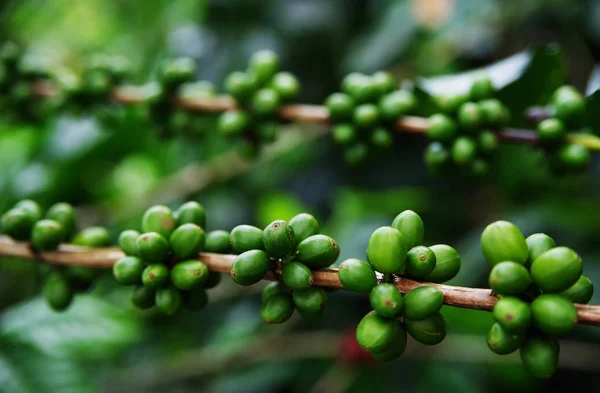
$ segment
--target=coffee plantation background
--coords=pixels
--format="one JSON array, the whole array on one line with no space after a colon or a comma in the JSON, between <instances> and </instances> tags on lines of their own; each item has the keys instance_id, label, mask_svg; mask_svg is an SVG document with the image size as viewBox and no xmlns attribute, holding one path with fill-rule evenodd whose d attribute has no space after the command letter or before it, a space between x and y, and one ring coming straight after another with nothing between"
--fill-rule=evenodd
<instances>
[{"instance_id":1,"label":"coffee plantation background","mask_svg":"<svg viewBox=\"0 0 600 393\"><path fill-rule=\"evenodd\" d=\"M34 198L46 205L63 199L79 207L82 222L109 226L115 240L120 230L136 226L150 201L175 206L188 199L199 200L208 210L208 229L230 229L243 222L263 227L275 219L288 219L302 211L312 212L341 247L341 258L363 256L371 232L405 209L417 210L426 223L426 243L447 243L456 246L464 263L453 284L486 287L489 268L479 249L479 235L487 223L502 218L516 223L526 235L543 231L582 254L587 277L600 281L599 164L596 156L586 175L554 177L543 164L542 154L527 146L504 145L489 177L475 181L456 176L435 177L426 172L421 156L426 143L424 136L399 134L397 147L354 168L344 164L339 149L326 137L303 142L315 129L306 125L287 125L279 146L299 146L236 177L218 181L226 166L217 169L215 181L196 193L193 177L172 177L184 168L198 168L231 148L213 133L203 139L190 134L163 140L134 112L118 122L99 122L91 113L63 113L40 124L16 123L3 111L0 126L0 211L6 211L18 198ZM448 338L432 349L409 342L406 355L389 366L353 358L355 325L369 308L367 297L331 291L329 308L321 320L268 327L259 317L260 288L240 288L227 282L211 293L211 303L203 313L168 317L158 313L141 313L129 306L128 293L108 275L90 295L81 296L65 314L52 313L38 295L45 266L7 259L0 263L0 392L285 392L436 391L442 387L449 392L518 391L555 391L593 385L597 375L600 331L581 325L562 344L560 369L550 382L536 381L523 370L516 354L500 358L489 351L485 340L492 318L489 313L445 307L442 312L448 322ZM279 52L285 69L295 72L304 84L300 102L321 104L349 71L372 72L386 68L400 78L434 77L480 67L522 52L520 61L506 62L497 71L513 80L501 97L513 112L514 125L525 126L520 114L531 101L542 103L557 86L568 81L590 94L599 86L595 66L600 55L600 3L593 1L514 2L485 0L373 1L196 1L103 1L26 0L1 2L0 35L23 44L33 56L74 69L82 68L85 56L98 52L126 55L135 67L134 83L149 81L159 61L170 56L190 56L198 61L199 76L220 86L227 73L244 67L251 53L266 47Z\"/></svg>"}]
</instances>

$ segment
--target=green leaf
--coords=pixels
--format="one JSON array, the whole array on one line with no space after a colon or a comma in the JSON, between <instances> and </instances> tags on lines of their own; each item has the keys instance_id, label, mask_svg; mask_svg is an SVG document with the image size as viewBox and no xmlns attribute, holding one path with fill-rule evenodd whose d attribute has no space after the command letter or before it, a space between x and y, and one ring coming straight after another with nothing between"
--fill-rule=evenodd
<instances>
[{"instance_id":1,"label":"green leaf","mask_svg":"<svg viewBox=\"0 0 600 393\"><path fill-rule=\"evenodd\" d=\"M138 319L129 312L101 299L90 296L77 297L69 309L63 313L52 312L40 297L9 309L3 316L0 326L0 338L24 344L29 345L50 356L83 359L97 359L111 357L142 338Z\"/></svg>"}]
</instances>

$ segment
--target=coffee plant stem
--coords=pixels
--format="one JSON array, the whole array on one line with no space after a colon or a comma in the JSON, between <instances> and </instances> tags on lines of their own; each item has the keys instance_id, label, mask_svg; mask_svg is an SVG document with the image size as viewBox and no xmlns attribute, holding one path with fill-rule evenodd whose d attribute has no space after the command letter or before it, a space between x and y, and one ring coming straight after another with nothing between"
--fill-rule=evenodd
<instances>
[{"instance_id":1,"label":"coffee plant stem","mask_svg":"<svg viewBox=\"0 0 600 393\"><path fill-rule=\"evenodd\" d=\"M6 256L32 260L51 264L66 265L76 265L101 268L110 268L124 255L119 248L113 247L90 250L84 247L68 245L60 245L58 251L35 253L27 242L16 242L6 236L0 236L0 256ZM394 284L400 292L405 293L417 287L425 285L437 287L444 295L444 303L453 306L464 308L491 311L497 300L491 293L491 289L473 288L463 287L416 281L404 278L396 278ZM228 274L236 255L231 255L208 253L200 253L198 259L202 260L208 267L210 271ZM315 286L330 288L343 289L336 269L327 268L313 271ZM594 306L577 304L578 316L578 323L583 324L600 326L600 306ZM281 276L281 271L274 271L267 274L264 279L277 282Z\"/></svg>"}]
</instances>

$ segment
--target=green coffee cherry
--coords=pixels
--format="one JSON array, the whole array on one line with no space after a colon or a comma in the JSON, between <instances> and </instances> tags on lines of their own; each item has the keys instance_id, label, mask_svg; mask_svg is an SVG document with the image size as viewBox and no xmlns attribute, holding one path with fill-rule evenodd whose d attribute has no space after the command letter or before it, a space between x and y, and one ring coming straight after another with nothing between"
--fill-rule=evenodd
<instances>
[{"instance_id":1,"label":"green coffee cherry","mask_svg":"<svg viewBox=\"0 0 600 393\"><path fill-rule=\"evenodd\" d=\"M489 278L490 287L494 290L495 293L505 295L518 295L524 293L532 283L530 275L527 269L522 265L518 263L510 261L504 261L493 266Z\"/></svg>"},{"instance_id":2,"label":"green coffee cherry","mask_svg":"<svg viewBox=\"0 0 600 393\"><path fill-rule=\"evenodd\" d=\"M428 118L428 127L426 132L429 139L433 141L444 142L449 142L453 140L458 130L455 122L449 117L445 115L441 114L435 114Z\"/></svg>"},{"instance_id":3,"label":"green coffee cherry","mask_svg":"<svg viewBox=\"0 0 600 393\"><path fill-rule=\"evenodd\" d=\"M263 233L263 240L266 252L272 257L282 258L293 252L296 245L296 241L294 232L291 226L285 220L276 220L266 227Z\"/></svg>"},{"instance_id":4,"label":"green coffee cherry","mask_svg":"<svg viewBox=\"0 0 600 393\"><path fill-rule=\"evenodd\" d=\"M367 263L361 260L352 258L354 259L348 259L342 262L339 267L338 274L342 286L347 290L358 293L369 293L377 284L377 277L372 267Z\"/></svg>"},{"instance_id":5,"label":"green coffee cherry","mask_svg":"<svg viewBox=\"0 0 600 393\"><path fill-rule=\"evenodd\" d=\"M545 252L541 255L532 263L530 271L534 283L542 290L547 293L553 293L565 290L572 286L578 279L582 271L582 262L580 257L577 253L570 249L565 247L556 247Z\"/></svg>"},{"instance_id":6,"label":"green coffee cherry","mask_svg":"<svg viewBox=\"0 0 600 393\"><path fill-rule=\"evenodd\" d=\"M317 234L307 238L298 244L296 253L294 257L295 260L302 263L312 269L324 268L330 266L338 258L340 251L338 244L330 237L325 235Z\"/></svg>"},{"instance_id":7,"label":"green coffee cherry","mask_svg":"<svg viewBox=\"0 0 600 393\"><path fill-rule=\"evenodd\" d=\"M228 110L220 115L217 122L217 127L220 134L227 137L232 136L237 136L245 134L248 131L251 121L250 117L244 112L240 110Z\"/></svg>"},{"instance_id":8,"label":"green coffee cherry","mask_svg":"<svg viewBox=\"0 0 600 393\"><path fill-rule=\"evenodd\" d=\"M481 247L486 260L493 266L499 262L508 261L512 261L523 264L528 260L528 251L527 244L523 235L519 229L512 223L505 221L496 221L486 227L481 236Z\"/></svg>"},{"instance_id":9,"label":"green coffee cherry","mask_svg":"<svg viewBox=\"0 0 600 393\"><path fill-rule=\"evenodd\" d=\"M160 234L163 238L168 239L170 235L175 228L175 220L172 212L168 207L161 205L157 205L148 209L144 214L142 220L142 228L143 232L154 232Z\"/></svg>"},{"instance_id":10,"label":"green coffee cherry","mask_svg":"<svg viewBox=\"0 0 600 393\"><path fill-rule=\"evenodd\" d=\"M207 252L218 253L227 253L231 248L230 237L230 233L224 230L217 230L206 233L205 240L205 245L204 247Z\"/></svg>"},{"instance_id":11,"label":"green coffee cherry","mask_svg":"<svg viewBox=\"0 0 600 393\"><path fill-rule=\"evenodd\" d=\"M353 112L353 122L357 127L362 128L370 128L376 126L379 120L379 114L377 106L373 104L361 104L356 107Z\"/></svg>"},{"instance_id":12,"label":"green coffee cherry","mask_svg":"<svg viewBox=\"0 0 600 393\"><path fill-rule=\"evenodd\" d=\"M412 277L419 278L423 278L430 274L434 269L436 265L436 257L434 253L430 248L423 246L417 246L410 249L407 254L407 273Z\"/></svg>"},{"instance_id":13,"label":"green coffee cherry","mask_svg":"<svg viewBox=\"0 0 600 393\"><path fill-rule=\"evenodd\" d=\"M283 268L282 274L282 278L285 284L290 288L294 290L308 288L312 285L313 279L312 271L306 266L298 262L291 262L286 264Z\"/></svg>"},{"instance_id":14,"label":"green coffee cherry","mask_svg":"<svg viewBox=\"0 0 600 393\"><path fill-rule=\"evenodd\" d=\"M296 242L298 244L307 238L314 235L319 234L320 231L319 224L315 217L307 213L300 213L292 218L289 223L294 233Z\"/></svg>"},{"instance_id":15,"label":"green coffee cherry","mask_svg":"<svg viewBox=\"0 0 600 393\"><path fill-rule=\"evenodd\" d=\"M359 345L364 349L370 352L385 352L393 342L395 338L400 332L399 323L394 319L389 319L379 316L376 311L373 311L364 316L356 328L356 339Z\"/></svg>"},{"instance_id":16,"label":"green coffee cherry","mask_svg":"<svg viewBox=\"0 0 600 393\"><path fill-rule=\"evenodd\" d=\"M590 301L593 296L594 290L594 286L590 279L582 275L579 278L576 283L569 288L559 293L559 294L568 298L575 303L586 304Z\"/></svg>"},{"instance_id":17,"label":"green coffee cherry","mask_svg":"<svg viewBox=\"0 0 600 393\"><path fill-rule=\"evenodd\" d=\"M148 233L144 233L137 238L136 243L138 250L138 256L143 260L147 262L163 262L169 253L169 242L161 235L155 232L150 232Z\"/></svg>"},{"instance_id":18,"label":"green coffee cherry","mask_svg":"<svg viewBox=\"0 0 600 393\"><path fill-rule=\"evenodd\" d=\"M498 128L502 127L506 125L510 119L510 113L506 107L497 99L487 99L480 102L479 105L483 120L486 125L493 128Z\"/></svg>"},{"instance_id":19,"label":"green coffee cherry","mask_svg":"<svg viewBox=\"0 0 600 393\"><path fill-rule=\"evenodd\" d=\"M504 297L498 300L493 310L493 318L505 329L512 332L517 332L522 331L528 327L531 321L532 315L530 305L515 297L509 297Z\"/></svg>"},{"instance_id":20,"label":"green coffee cherry","mask_svg":"<svg viewBox=\"0 0 600 393\"><path fill-rule=\"evenodd\" d=\"M45 299L48 305L55 311L62 311L68 307L72 301L73 297L73 291L68 279L61 273L55 270L54 272L50 273L44 284L43 293Z\"/></svg>"},{"instance_id":21,"label":"green coffee cherry","mask_svg":"<svg viewBox=\"0 0 600 393\"><path fill-rule=\"evenodd\" d=\"M436 264L434 270L423 279L426 281L438 283L444 282L449 280L456 276L460 270L461 264L460 256L456 250L450 246L441 244L442 245L436 245L429 247L434 253L436 258Z\"/></svg>"},{"instance_id":22,"label":"green coffee cherry","mask_svg":"<svg viewBox=\"0 0 600 393\"><path fill-rule=\"evenodd\" d=\"M551 101L555 109L555 116L559 119L567 123L578 124L585 113L585 100L581 94L572 86L562 86L556 90L551 99Z\"/></svg>"},{"instance_id":23,"label":"green coffee cherry","mask_svg":"<svg viewBox=\"0 0 600 393\"><path fill-rule=\"evenodd\" d=\"M333 127L332 131L332 135L335 142L342 145L347 145L351 143L356 142L358 136L358 132L354 126L350 124L338 124Z\"/></svg>"},{"instance_id":24,"label":"green coffee cherry","mask_svg":"<svg viewBox=\"0 0 600 393\"><path fill-rule=\"evenodd\" d=\"M559 148L554 159L558 161L558 165L562 168L572 171L579 171L587 168L591 159L591 152L585 147L576 143L567 143Z\"/></svg>"},{"instance_id":25,"label":"green coffee cherry","mask_svg":"<svg viewBox=\"0 0 600 393\"><path fill-rule=\"evenodd\" d=\"M478 145L478 151L484 154L490 154L494 153L497 149L498 145L498 136L494 132L490 131L481 131L477 139L478 139L477 147Z\"/></svg>"},{"instance_id":26,"label":"green coffee cherry","mask_svg":"<svg viewBox=\"0 0 600 393\"><path fill-rule=\"evenodd\" d=\"M26 199L18 202L14 207L16 209L23 209L30 217L32 221L39 221L42 217L42 212L40 207L38 203L32 200Z\"/></svg>"},{"instance_id":27,"label":"green coffee cherry","mask_svg":"<svg viewBox=\"0 0 600 393\"><path fill-rule=\"evenodd\" d=\"M495 353L501 355L505 355L514 352L520 347L523 342L524 338L523 332L512 332L505 329L499 324L495 323L489 331L487 342L490 349Z\"/></svg>"},{"instance_id":28,"label":"green coffee cherry","mask_svg":"<svg viewBox=\"0 0 600 393\"><path fill-rule=\"evenodd\" d=\"M284 283L280 282L271 282L264 288L261 295L261 299L263 303L272 296L277 295L282 295L289 294L289 289Z\"/></svg>"},{"instance_id":29,"label":"green coffee cherry","mask_svg":"<svg viewBox=\"0 0 600 393\"><path fill-rule=\"evenodd\" d=\"M396 273L403 274L405 270L407 248L407 239L403 236L401 232L394 228L390 227L381 227L374 231L369 240L367 251L368 260L375 270L384 273Z\"/></svg>"},{"instance_id":30,"label":"green coffee cherry","mask_svg":"<svg viewBox=\"0 0 600 393\"><path fill-rule=\"evenodd\" d=\"M143 285L149 288L154 289L158 289L164 286L168 283L169 279L169 269L163 264L150 264L143 270L142 275L142 281Z\"/></svg>"},{"instance_id":31,"label":"green coffee cherry","mask_svg":"<svg viewBox=\"0 0 600 393\"><path fill-rule=\"evenodd\" d=\"M371 78L366 75L358 73L350 73L343 79L342 84L343 91L351 96L358 103L366 102L373 98L376 93L376 87Z\"/></svg>"},{"instance_id":32,"label":"green coffee cherry","mask_svg":"<svg viewBox=\"0 0 600 393\"><path fill-rule=\"evenodd\" d=\"M60 242L64 237L64 230L61 224L54 220L48 219L43 219L35 223L32 229L31 236L31 244L33 248L39 251L48 251L55 250L58 246Z\"/></svg>"},{"instance_id":33,"label":"green coffee cherry","mask_svg":"<svg viewBox=\"0 0 600 393\"><path fill-rule=\"evenodd\" d=\"M469 100L469 98L467 95L459 94L455 94L453 95L439 95L434 97L436 103L440 111L444 114L451 115L455 113L461 105Z\"/></svg>"},{"instance_id":34,"label":"green coffee cherry","mask_svg":"<svg viewBox=\"0 0 600 393\"><path fill-rule=\"evenodd\" d=\"M443 341L446 335L446 324L442 315L438 312L424 319L418 320L413 320L405 318L404 323L409 334L417 341L425 345L437 345Z\"/></svg>"},{"instance_id":35,"label":"green coffee cherry","mask_svg":"<svg viewBox=\"0 0 600 393\"><path fill-rule=\"evenodd\" d=\"M230 239L231 245L236 251L241 252L252 250L264 250L263 231L259 228L248 225L238 225L230 232Z\"/></svg>"},{"instance_id":36,"label":"green coffee cherry","mask_svg":"<svg viewBox=\"0 0 600 393\"><path fill-rule=\"evenodd\" d=\"M204 230L198 225L192 223L188 223L180 226L172 232L169 240L174 256L181 260L193 258L197 256L199 252L204 246L205 238Z\"/></svg>"},{"instance_id":37,"label":"green coffee cherry","mask_svg":"<svg viewBox=\"0 0 600 393\"><path fill-rule=\"evenodd\" d=\"M118 241L119 246L126 255L134 256L138 256L137 239L140 235L140 233L134 230L124 230L120 235Z\"/></svg>"},{"instance_id":38,"label":"green coffee cherry","mask_svg":"<svg viewBox=\"0 0 600 393\"><path fill-rule=\"evenodd\" d=\"M145 286L135 286L131 294L131 301L137 308L142 309L147 309L155 305L155 291L152 289Z\"/></svg>"},{"instance_id":39,"label":"green coffee cherry","mask_svg":"<svg viewBox=\"0 0 600 393\"><path fill-rule=\"evenodd\" d=\"M260 281L267 273L271 267L271 261L268 256L267 253L261 250L250 250L238 255L233 262L230 273L234 281L239 284L245 286L254 284Z\"/></svg>"},{"instance_id":40,"label":"green coffee cherry","mask_svg":"<svg viewBox=\"0 0 600 393\"><path fill-rule=\"evenodd\" d=\"M401 234L405 237L407 249L415 247L422 244L424 235L424 225L420 216L415 212L411 210L405 210L396 216L391 226L401 232Z\"/></svg>"},{"instance_id":41,"label":"green coffee cherry","mask_svg":"<svg viewBox=\"0 0 600 393\"><path fill-rule=\"evenodd\" d=\"M141 283L141 278L143 271L145 267L141 259L133 256L127 256L118 260L113 267L113 274L117 282L124 285L133 285Z\"/></svg>"},{"instance_id":42,"label":"green coffee cherry","mask_svg":"<svg viewBox=\"0 0 600 393\"><path fill-rule=\"evenodd\" d=\"M396 89L397 83L395 79L390 73L383 71L379 71L370 76L371 81L373 85L373 88L376 94L380 96L394 91Z\"/></svg>"},{"instance_id":43,"label":"green coffee cherry","mask_svg":"<svg viewBox=\"0 0 600 393\"><path fill-rule=\"evenodd\" d=\"M491 79L489 77L486 73L482 73L476 77L473 82L469 94L470 98L475 101L479 101L493 96L496 90L492 83Z\"/></svg>"},{"instance_id":44,"label":"green coffee cherry","mask_svg":"<svg viewBox=\"0 0 600 393\"><path fill-rule=\"evenodd\" d=\"M250 96L253 90L254 84L254 79L250 74L239 71L234 71L225 78L224 85L225 91L230 95L237 100L243 100Z\"/></svg>"},{"instance_id":45,"label":"green coffee cherry","mask_svg":"<svg viewBox=\"0 0 600 393\"><path fill-rule=\"evenodd\" d=\"M171 269L170 275L173 286L181 290L190 290L197 287L202 287L208 278L209 272L208 268L203 262L196 260L187 260L189 261L184 261L177 264Z\"/></svg>"},{"instance_id":46,"label":"green coffee cherry","mask_svg":"<svg viewBox=\"0 0 600 393\"><path fill-rule=\"evenodd\" d=\"M97 226L86 228L79 232L74 238L72 242L73 244L95 248L104 247L111 245L111 238L110 234L106 228Z\"/></svg>"},{"instance_id":47,"label":"green coffee cherry","mask_svg":"<svg viewBox=\"0 0 600 393\"><path fill-rule=\"evenodd\" d=\"M566 334L573 328L577 321L577 311L572 301L564 296L552 294L544 294L539 296L531 303L531 307L534 324L541 330L549 335L558 336Z\"/></svg>"},{"instance_id":48,"label":"green coffee cherry","mask_svg":"<svg viewBox=\"0 0 600 393\"><path fill-rule=\"evenodd\" d=\"M471 137L461 136L456 138L452 145L451 150L451 155L454 162L459 166L465 166L471 163L475 160L477 153L477 146L475 142Z\"/></svg>"},{"instance_id":49,"label":"green coffee cherry","mask_svg":"<svg viewBox=\"0 0 600 393\"><path fill-rule=\"evenodd\" d=\"M372 308L382 317L392 318L400 315L403 310L403 300L402 295L393 284L386 283L377 285L371 290L369 298Z\"/></svg>"},{"instance_id":50,"label":"green coffee cherry","mask_svg":"<svg viewBox=\"0 0 600 393\"><path fill-rule=\"evenodd\" d=\"M193 312L202 310L209 302L208 295L204 288L200 287L196 287L182 293L182 301L185 306L188 310Z\"/></svg>"},{"instance_id":51,"label":"green coffee cherry","mask_svg":"<svg viewBox=\"0 0 600 393\"><path fill-rule=\"evenodd\" d=\"M257 83L262 85L272 78L278 70L280 65L279 59L276 53L271 50L260 50L252 55L249 64L249 68L255 76Z\"/></svg>"},{"instance_id":52,"label":"green coffee cherry","mask_svg":"<svg viewBox=\"0 0 600 393\"><path fill-rule=\"evenodd\" d=\"M196 64L193 59L185 57L181 57L179 58L166 60L161 63L158 69L158 79L162 85L168 88L173 88L191 79L195 74L197 69Z\"/></svg>"},{"instance_id":53,"label":"green coffee cherry","mask_svg":"<svg viewBox=\"0 0 600 393\"><path fill-rule=\"evenodd\" d=\"M538 136L541 143L550 144L562 142L565 138L566 132L564 124L560 120L553 118L549 118L540 122L537 127Z\"/></svg>"},{"instance_id":54,"label":"green coffee cherry","mask_svg":"<svg viewBox=\"0 0 600 393\"><path fill-rule=\"evenodd\" d=\"M276 91L283 100L290 100L294 98L299 94L300 90L300 83L296 77L292 74L288 72L279 72L274 75L270 83L270 88Z\"/></svg>"},{"instance_id":55,"label":"green coffee cherry","mask_svg":"<svg viewBox=\"0 0 600 393\"><path fill-rule=\"evenodd\" d=\"M290 296L286 295L276 294L265 299L261 308L261 316L266 323L273 324L279 324L285 322L292 316L294 309L294 304Z\"/></svg>"},{"instance_id":56,"label":"green coffee cherry","mask_svg":"<svg viewBox=\"0 0 600 393\"><path fill-rule=\"evenodd\" d=\"M480 126L482 121L482 117L479 106L473 102L468 102L463 104L459 107L457 115L458 121L459 126L464 130L469 132L473 132L478 130Z\"/></svg>"},{"instance_id":57,"label":"green coffee cherry","mask_svg":"<svg viewBox=\"0 0 600 393\"><path fill-rule=\"evenodd\" d=\"M427 166L431 171L436 172L442 171L447 165L450 161L450 153L442 143L438 142L433 142L428 144L425 150L424 155L424 160Z\"/></svg>"},{"instance_id":58,"label":"green coffee cherry","mask_svg":"<svg viewBox=\"0 0 600 393\"><path fill-rule=\"evenodd\" d=\"M329 112L331 119L336 122L342 121L346 121L351 119L355 105L354 101L349 95L342 93L337 92L332 94L326 99L325 104Z\"/></svg>"},{"instance_id":59,"label":"green coffee cherry","mask_svg":"<svg viewBox=\"0 0 600 393\"><path fill-rule=\"evenodd\" d=\"M529 236L526 241L528 248L528 259L526 265L530 269L532 262L545 252L557 246L555 242L550 236L542 233L537 233Z\"/></svg>"},{"instance_id":60,"label":"green coffee cherry","mask_svg":"<svg viewBox=\"0 0 600 393\"><path fill-rule=\"evenodd\" d=\"M56 203L49 208L46 214L46 219L53 220L57 222L61 225L63 229L62 233L61 241L65 241L73 236L76 230L76 226L75 211L72 205L65 203Z\"/></svg>"},{"instance_id":61,"label":"green coffee cherry","mask_svg":"<svg viewBox=\"0 0 600 393\"><path fill-rule=\"evenodd\" d=\"M407 336L406 330L403 324L398 322L397 324L399 328L392 341L384 351L380 352L373 352L372 355L374 358L382 362L387 362L395 360L403 354L406 348Z\"/></svg>"},{"instance_id":62,"label":"green coffee cherry","mask_svg":"<svg viewBox=\"0 0 600 393\"><path fill-rule=\"evenodd\" d=\"M27 211L21 208L14 208L3 214L0 220L0 227L2 232L16 240L22 241L30 238L32 228L35 222Z\"/></svg>"},{"instance_id":63,"label":"green coffee cherry","mask_svg":"<svg viewBox=\"0 0 600 393\"><path fill-rule=\"evenodd\" d=\"M277 110L281 104L281 98L275 90L267 88L264 88L259 90L253 95L252 100L252 109L254 113L260 116L269 116L274 114Z\"/></svg>"},{"instance_id":64,"label":"green coffee cherry","mask_svg":"<svg viewBox=\"0 0 600 393\"><path fill-rule=\"evenodd\" d=\"M181 306L182 302L182 297L180 291L176 289L171 287L161 289L157 290L155 296L155 303L157 308L161 311L169 315L171 315L178 311Z\"/></svg>"},{"instance_id":65,"label":"green coffee cherry","mask_svg":"<svg viewBox=\"0 0 600 393\"><path fill-rule=\"evenodd\" d=\"M292 295L295 306L304 316L306 314L311 315L320 315L325 309L327 305L327 295L323 289L319 287L311 287L305 289L293 290Z\"/></svg>"},{"instance_id":66,"label":"green coffee cherry","mask_svg":"<svg viewBox=\"0 0 600 393\"><path fill-rule=\"evenodd\" d=\"M443 304L444 296L440 290L431 286L422 286L413 289L404 295L404 314L407 319L414 320L421 320L429 317L440 311Z\"/></svg>"},{"instance_id":67,"label":"green coffee cherry","mask_svg":"<svg viewBox=\"0 0 600 393\"><path fill-rule=\"evenodd\" d=\"M416 99L412 93L404 90L397 90L399 91L394 91L384 96L379 100L378 107L380 116L382 120L390 122L398 119L414 109L416 105Z\"/></svg>"},{"instance_id":68,"label":"green coffee cherry","mask_svg":"<svg viewBox=\"0 0 600 393\"><path fill-rule=\"evenodd\" d=\"M558 366L559 348L559 343L555 339L548 337L541 337L534 336L526 338L520 349L520 358L526 370L535 377L542 378L549 378L556 370Z\"/></svg>"},{"instance_id":69,"label":"green coffee cherry","mask_svg":"<svg viewBox=\"0 0 600 393\"><path fill-rule=\"evenodd\" d=\"M369 139L372 145L381 148L387 148L393 145L393 137L392 132L382 127L378 127L372 130Z\"/></svg>"},{"instance_id":70,"label":"green coffee cherry","mask_svg":"<svg viewBox=\"0 0 600 393\"><path fill-rule=\"evenodd\" d=\"M214 288L221 282L222 274L218 272L210 271L209 270L208 276L203 286L204 289L210 289Z\"/></svg>"},{"instance_id":71,"label":"green coffee cherry","mask_svg":"<svg viewBox=\"0 0 600 393\"><path fill-rule=\"evenodd\" d=\"M206 225L206 215L204 207L197 202L193 201L189 201L179 207L174 213L175 222L176 228L185 224L195 224L204 229Z\"/></svg>"}]
</instances>

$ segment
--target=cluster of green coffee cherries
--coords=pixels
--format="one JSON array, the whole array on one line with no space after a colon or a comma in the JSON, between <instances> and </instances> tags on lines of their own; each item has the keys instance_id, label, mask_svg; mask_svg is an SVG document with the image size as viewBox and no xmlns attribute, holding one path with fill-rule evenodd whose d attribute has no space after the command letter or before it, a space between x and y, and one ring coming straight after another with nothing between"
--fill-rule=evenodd
<instances>
[{"instance_id":1,"label":"cluster of green coffee cherries","mask_svg":"<svg viewBox=\"0 0 600 393\"><path fill-rule=\"evenodd\" d=\"M489 172L489 159L496 150L498 145L497 130L505 126L510 118L510 113L507 107L499 100L494 97L496 90L487 74L481 73L473 82L469 92L465 95L439 96L435 99L439 112L429 117L429 123L426 133L431 142L427 147L424 154L424 160L428 168L435 173L442 173L453 170L471 176L483 176Z\"/></svg>"},{"instance_id":2,"label":"cluster of green coffee cherries","mask_svg":"<svg viewBox=\"0 0 600 393\"><path fill-rule=\"evenodd\" d=\"M558 174L581 172L589 166L591 155L587 148L579 144L567 141L567 130L580 129L584 123L586 107L584 97L574 87L566 85L557 89L552 96L546 108L551 117L543 120L537 125L537 132L540 143L548 157L551 171Z\"/></svg>"},{"instance_id":3,"label":"cluster of green coffee cherries","mask_svg":"<svg viewBox=\"0 0 600 393\"><path fill-rule=\"evenodd\" d=\"M224 82L226 91L235 101L237 108L229 110L220 115L217 123L220 134L231 139L235 138L240 144L240 149L246 156L253 157L257 155L261 145L275 141L277 135L278 123L276 115L282 104L296 98L300 91L300 82L292 73L280 70L280 61L276 53L270 50L262 50L257 52L251 57L247 70L243 71L235 71L228 75Z\"/></svg>"},{"instance_id":4,"label":"cluster of green coffee cherries","mask_svg":"<svg viewBox=\"0 0 600 393\"><path fill-rule=\"evenodd\" d=\"M550 377L558 367L559 345L557 338L566 335L577 323L577 311L574 303L589 303L595 289L589 279L582 275L582 260L576 252L566 247L557 247L554 240L546 234L537 233L525 238L521 232L514 224L504 221L499 221L488 225L481 235L481 245L484 256L492 267L489 277L490 286L499 299L493 309L493 316L496 322L491 328L488 338L488 345L493 352L502 355L511 353L519 349L523 365L532 375L542 378Z\"/></svg>"},{"instance_id":5,"label":"cluster of green coffee cherries","mask_svg":"<svg viewBox=\"0 0 600 393\"><path fill-rule=\"evenodd\" d=\"M379 148L390 148L393 143L393 127L397 120L415 108L416 100L411 91L398 89L398 83L393 76L386 72L379 71L371 75L355 73L348 74L342 81L342 92L333 93L326 99L325 104L333 124L332 135L334 141L344 147L344 157L347 163L354 165L361 163L368 155L370 145Z\"/></svg>"},{"instance_id":6,"label":"cluster of green coffee cherries","mask_svg":"<svg viewBox=\"0 0 600 393\"><path fill-rule=\"evenodd\" d=\"M391 361L402 355L406 346L407 332L417 341L426 345L437 345L446 337L446 323L440 312L444 299L443 293L436 287L429 285L418 286L402 296L394 284L397 278L402 277L438 283L450 280L459 272L461 264L459 253L453 248L442 244L429 247L422 245L424 233L423 221L418 214L409 209L399 214L393 221L392 225L379 228L373 232L369 240L367 251L368 262L357 259L349 259L342 262L338 271L340 282L345 289L358 293L368 293L373 310L362 319L356 330L356 338L359 345L364 349L372 353L373 357L381 361Z\"/></svg>"},{"instance_id":7,"label":"cluster of green coffee cherries","mask_svg":"<svg viewBox=\"0 0 600 393\"><path fill-rule=\"evenodd\" d=\"M272 283L263 289L261 315L264 321L271 324L278 324L287 321L296 309L303 318L310 319L320 316L326 307L327 295L322 288L313 286L314 276L312 270L330 266L338 258L340 251L339 246L331 237L321 234L318 222L311 214L301 213L289 221L277 220L268 225L264 230L250 225L239 225L231 231L230 240L232 248L241 253L234 259L230 273L234 281L241 285L251 285L260 281L269 274L281 274L280 281Z\"/></svg>"},{"instance_id":8,"label":"cluster of green coffee cherries","mask_svg":"<svg viewBox=\"0 0 600 393\"><path fill-rule=\"evenodd\" d=\"M191 311L201 310L209 301L205 290L215 287L220 282L220 274L209 271L207 265L197 258L200 251L225 252L229 249L229 233L224 231L216 231L205 233L206 214L204 208L197 202L191 201L182 205L174 212L166 206L158 205L151 207L144 213L141 224L142 233L135 230L124 230L119 237L119 245L126 256L118 260L113 267L113 275L120 284L134 286L131 298L133 304L140 309L147 309L155 306L161 311L170 315L178 311L182 306Z\"/></svg>"},{"instance_id":9,"label":"cluster of green coffee cherries","mask_svg":"<svg viewBox=\"0 0 600 393\"><path fill-rule=\"evenodd\" d=\"M96 226L86 228L77 233L76 215L73 207L67 203L57 203L49 207L44 216L41 208L37 202L30 200L22 200L0 217L0 228L2 233L19 241L29 241L34 252L44 252L56 250L60 243L67 243L94 248L108 246L111 242L110 234L105 228ZM45 277L43 292L45 300L51 308L57 311L63 311L71 304L75 293L89 290L97 277L103 272L101 269L82 266L71 266L67 267L53 266Z\"/></svg>"}]
</instances>

